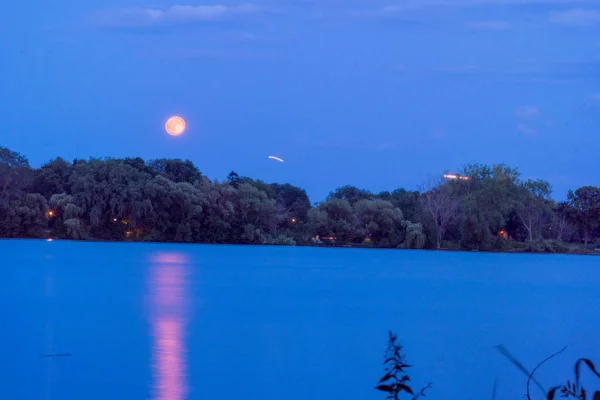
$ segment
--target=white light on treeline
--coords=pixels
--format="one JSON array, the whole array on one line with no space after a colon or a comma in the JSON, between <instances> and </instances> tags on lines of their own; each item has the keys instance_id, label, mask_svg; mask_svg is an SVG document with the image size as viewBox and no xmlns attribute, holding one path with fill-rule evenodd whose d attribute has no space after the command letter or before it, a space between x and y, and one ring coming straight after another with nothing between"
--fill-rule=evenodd
<instances>
[{"instance_id":1,"label":"white light on treeline","mask_svg":"<svg viewBox=\"0 0 600 400\"><path fill-rule=\"evenodd\" d=\"M462 176L454 174L444 174L444 178L449 179L455 180L456 179L465 180L469 180L470 178L466 176Z\"/></svg>"}]
</instances>

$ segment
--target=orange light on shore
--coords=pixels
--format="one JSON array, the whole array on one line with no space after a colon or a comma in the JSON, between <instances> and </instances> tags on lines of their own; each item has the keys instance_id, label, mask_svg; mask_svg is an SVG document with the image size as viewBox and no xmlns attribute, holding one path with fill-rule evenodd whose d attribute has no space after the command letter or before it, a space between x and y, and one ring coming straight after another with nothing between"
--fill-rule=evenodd
<instances>
[{"instance_id":1,"label":"orange light on shore","mask_svg":"<svg viewBox=\"0 0 600 400\"><path fill-rule=\"evenodd\" d=\"M185 123L184 119L178 116L171 116L167 121L165 125L166 132L173 136L177 136L183 133L186 127L186 123Z\"/></svg>"},{"instance_id":2,"label":"orange light on shore","mask_svg":"<svg viewBox=\"0 0 600 400\"><path fill-rule=\"evenodd\" d=\"M50 209L47 213L48 217L50 217L54 216L54 212L51 210Z\"/></svg>"}]
</instances>

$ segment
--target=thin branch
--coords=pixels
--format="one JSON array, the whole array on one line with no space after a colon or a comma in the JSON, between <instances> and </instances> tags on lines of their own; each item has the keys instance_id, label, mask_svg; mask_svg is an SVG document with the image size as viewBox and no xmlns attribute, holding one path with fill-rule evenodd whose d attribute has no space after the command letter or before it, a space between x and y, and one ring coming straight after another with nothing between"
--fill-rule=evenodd
<instances>
[{"instance_id":1,"label":"thin branch","mask_svg":"<svg viewBox=\"0 0 600 400\"><path fill-rule=\"evenodd\" d=\"M568 346L565 346L559 351L551 355L538 364L532 371L528 378L527 383L527 400L531 400L529 387L530 389L530 382L533 378L533 376L537 369L543 364L552 358L563 352L567 347ZM544 395L546 394L544 390Z\"/></svg>"},{"instance_id":2,"label":"thin branch","mask_svg":"<svg viewBox=\"0 0 600 400\"><path fill-rule=\"evenodd\" d=\"M502 355L503 355L513 363L516 367L522 371L525 375L530 376L530 372L514 357L507 350L504 345L498 345L496 346L495 346ZM535 380L536 379L531 378L533 381L541 390L545 395L546 392L545 390L540 383Z\"/></svg>"}]
</instances>

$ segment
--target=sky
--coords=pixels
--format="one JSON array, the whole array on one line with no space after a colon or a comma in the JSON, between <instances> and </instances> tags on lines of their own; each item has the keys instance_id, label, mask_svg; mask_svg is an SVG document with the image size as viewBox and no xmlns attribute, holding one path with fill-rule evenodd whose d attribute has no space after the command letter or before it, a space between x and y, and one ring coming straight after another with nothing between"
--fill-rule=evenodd
<instances>
[{"instance_id":1,"label":"sky","mask_svg":"<svg viewBox=\"0 0 600 400\"><path fill-rule=\"evenodd\" d=\"M524 178L543 178L553 184L556 199L564 199L567 191L585 185L600 185L600 0L256 0L250 3L217 0L213 3L184 0L144 2L140 0L100 0L92 2L23 0L0 3L0 93L1 145L24 154L36 168L52 158L127 157L191 159L208 178L223 180L230 171L271 182L291 183L305 188L313 201L321 200L336 187L349 184L377 192L397 188L416 189L430 177L457 170L466 163L504 163L519 168ZM163 126L170 115L181 115L187 122L187 131L177 138L167 135ZM270 154L285 159L284 164L267 158Z\"/></svg>"}]
</instances>

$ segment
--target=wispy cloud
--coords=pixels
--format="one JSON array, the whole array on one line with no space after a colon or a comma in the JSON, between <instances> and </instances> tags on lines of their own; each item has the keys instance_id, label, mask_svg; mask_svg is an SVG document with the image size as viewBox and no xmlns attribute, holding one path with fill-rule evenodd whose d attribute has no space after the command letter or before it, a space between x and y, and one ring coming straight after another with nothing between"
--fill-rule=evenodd
<instances>
[{"instance_id":1,"label":"wispy cloud","mask_svg":"<svg viewBox=\"0 0 600 400\"><path fill-rule=\"evenodd\" d=\"M523 65L519 64L502 68L500 67L487 67L471 64L448 66L439 67L435 69L435 72L452 76L493 76L509 78L535 77L539 77L550 73L548 69L533 65Z\"/></svg>"},{"instance_id":2,"label":"wispy cloud","mask_svg":"<svg viewBox=\"0 0 600 400\"><path fill-rule=\"evenodd\" d=\"M542 121L542 116L539 107L533 106L522 106L517 109L515 113L517 120L517 131L523 135L530 138L537 137L539 128L544 121Z\"/></svg>"},{"instance_id":3,"label":"wispy cloud","mask_svg":"<svg viewBox=\"0 0 600 400\"><path fill-rule=\"evenodd\" d=\"M445 66L437 68L436 71L444 74L455 75L466 75L488 73L492 71L481 66L468 64L467 65Z\"/></svg>"},{"instance_id":4,"label":"wispy cloud","mask_svg":"<svg viewBox=\"0 0 600 400\"><path fill-rule=\"evenodd\" d=\"M415 10L430 9L472 8L481 7L532 6L551 6L585 4L597 4L597 0L409 0L399 4L388 5L379 8L364 12L373 15L385 15L398 14Z\"/></svg>"},{"instance_id":5,"label":"wispy cloud","mask_svg":"<svg viewBox=\"0 0 600 400\"><path fill-rule=\"evenodd\" d=\"M410 69L410 67L405 64L394 64L392 68L397 71L409 71Z\"/></svg>"},{"instance_id":6,"label":"wispy cloud","mask_svg":"<svg viewBox=\"0 0 600 400\"><path fill-rule=\"evenodd\" d=\"M147 28L219 21L229 20L236 17L245 16L256 14L262 12L263 8L254 4L247 3L239 5L174 5L167 8L147 7L131 8L108 11L99 13L95 16L94 21L99 26L111 28Z\"/></svg>"},{"instance_id":7,"label":"wispy cloud","mask_svg":"<svg viewBox=\"0 0 600 400\"><path fill-rule=\"evenodd\" d=\"M475 22L469 22L464 25L469 29L476 30L502 31L510 29L511 25L505 21L477 21Z\"/></svg>"},{"instance_id":8,"label":"wispy cloud","mask_svg":"<svg viewBox=\"0 0 600 400\"><path fill-rule=\"evenodd\" d=\"M467 18L479 11L487 11L492 19L477 21L459 20L465 27L472 30L487 31L504 31L512 28L512 24L506 21L493 19L497 12L509 9L519 13L519 19L530 24L561 26L586 26L600 24L599 0L407 0L393 4L371 8L355 9L349 11L352 16L363 18L414 22L421 22L433 20L437 21L448 22L444 14L460 12ZM553 14L548 14L553 10L557 11Z\"/></svg>"},{"instance_id":9,"label":"wispy cloud","mask_svg":"<svg viewBox=\"0 0 600 400\"><path fill-rule=\"evenodd\" d=\"M238 42L250 42L255 41L259 39L259 36L253 33L249 32L233 32L228 35L228 39Z\"/></svg>"},{"instance_id":10,"label":"wispy cloud","mask_svg":"<svg viewBox=\"0 0 600 400\"><path fill-rule=\"evenodd\" d=\"M227 50L217 48L211 49L185 48L170 48L166 49L158 49L143 53L145 56L152 57L174 59L186 59L190 60L197 59L220 59L232 59L239 60L262 59L260 60L268 59L273 60L281 58L281 55L275 52L261 51Z\"/></svg>"},{"instance_id":11,"label":"wispy cloud","mask_svg":"<svg viewBox=\"0 0 600 400\"><path fill-rule=\"evenodd\" d=\"M523 123L519 123L517 126L517 130L522 134L527 137L533 138L538 136L538 131L535 127L534 129L533 127Z\"/></svg>"},{"instance_id":12,"label":"wispy cloud","mask_svg":"<svg viewBox=\"0 0 600 400\"><path fill-rule=\"evenodd\" d=\"M538 107L532 106L524 106L517 109L516 114L519 119L531 119L536 118L540 115L540 111Z\"/></svg>"},{"instance_id":13,"label":"wispy cloud","mask_svg":"<svg viewBox=\"0 0 600 400\"><path fill-rule=\"evenodd\" d=\"M563 26L571 26L575 27L586 26L590 26L600 24L600 11L588 9L574 9L558 13L553 16L550 21L553 24Z\"/></svg>"},{"instance_id":14,"label":"wispy cloud","mask_svg":"<svg viewBox=\"0 0 600 400\"><path fill-rule=\"evenodd\" d=\"M460 76L473 78L498 79L505 82L556 84L571 84L577 82L587 81L591 79L597 80L600 75L600 60L592 59L587 60L575 60L558 62L547 64L540 64L533 61L525 61L502 67L494 67L471 64L437 67L439 68L432 69L434 73L456 77Z\"/></svg>"},{"instance_id":15,"label":"wispy cloud","mask_svg":"<svg viewBox=\"0 0 600 400\"><path fill-rule=\"evenodd\" d=\"M586 104L586 106L596 108L600 107L600 92L598 93L592 94Z\"/></svg>"},{"instance_id":16,"label":"wispy cloud","mask_svg":"<svg viewBox=\"0 0 600 400\"><path fill-rule=\"evenodd\" d=\"M446 137L447 135L446 130L440 127L435 127L437 128L434 128L432 135L434 139L440 140Z\"/></svg>"}]
</instances>

